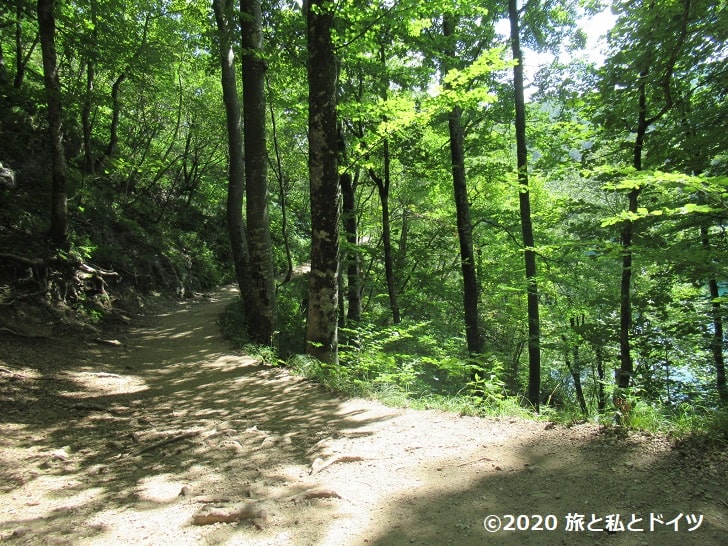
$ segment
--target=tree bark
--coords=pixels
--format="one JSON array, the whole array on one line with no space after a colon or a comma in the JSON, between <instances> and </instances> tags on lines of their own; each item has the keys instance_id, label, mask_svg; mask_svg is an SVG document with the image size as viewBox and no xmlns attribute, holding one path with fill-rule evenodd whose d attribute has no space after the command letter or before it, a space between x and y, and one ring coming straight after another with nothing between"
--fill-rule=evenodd
<instances>
[{"instance_id":1,"label":"tree bark","mask_svg":"<svg viewBox=\"0 0 728 546\"><path fill-rule=\"evenodd\" d=\"M679 20L680 26L675 45L670 51L663 73L659 81L664 97L664 104L652 117L648 117L647 94L647 81L651 68L646 68L641 71L637 80L638 96L638 115L636 133L633 148L633 168L638 171L642 170L643 151L648 128L661 119L674 105L671 84L674 70L681 50L687 38L691 1L683 0L683 11ZM631 283L633 260L633 250L634 222L628 218L623 224L621 232L622 260L622 270L620 288L620 367L616 375L616 384L620 389L629 387L634 368L630 339L632 324ZM633 188L628 195L628 212L637 213L640 188ZM649 9L654 8L652 3Z\"/></svg>"},{"instance_id":2,"label":"tree bark","mask_svg":"<svg viewBox=\"0 0 728 546\"><path fill-rule=\"evenodd\" d=\"M716 386L720 399L724 403L728 403L728 387L726 384L726 377L724 353L724 336L723 319L721 305L719 299L720 295L718 283L715 278L711 278L708 282L709 292L711 300L711 316L713 324L713 331L710 343L710 347L716 372ZM707 228L701 227L701 239L703 247L708 251L710 248L710 242Z\"/></svg>"},{"instance_id":3,"label":"tree bark","mask_svg":"<svg viewBox=\"0 0 728 546\"><path fill-rule=\"evenodd\" d=\"M2 45L0 42L0 86L5 87L9 82L9 78L7 68L5 61L4 53L3 52Z\"/></svg>"},{"instance_id":4,"label":"tree bark","mask_svg":"<svg viewBox=\"0 0 728 546\"><path fill-rule=\"evenodd\" d=\"M312 231L311 242L311 271L309 277L309 291L306 334L306 353L326 363L338 364L338 288L340 197L338 173L338 138L336 106L337 63L331 34L333 27L335 6L331 0L311 0L304 4L307 25L308 57L307 67L309 87L309 175Z\"/></svg>"},{"instance_id":5,"label":"tree bark","mask_svg":"<svg viewBox=\"0 0 728 546\"><path fill-rule=\"evenodd\" d=\"M459 107L455 107L448 113L448 119L451 167L459 244L461 269L463 280L463 302L466 339L468 351L471 355L483 353L483 342L479 326L479 315L478 308L479 292L472 235L472 227L465 169L464 138L461 120L463 110ZM446 13L443 17L443 35L451 41L445 53L446 58L443 64L443 77L451 68L456 54L454 37L456 28L456 16Z\"/></svg>"},{"instance_id":6,"label":"tree bark","mask_svg":"<svg viewBox=\"0 0 728 546\"><path fill-rule=\"evenodd\" d=\"M281 284L284 284L290 281L293 275L293 260L290 242L288 236L288 218L286 192L289 188L284 175L278 142L275 113L272 105L269 105L274 153L275 151L275 167L274 172L278 182L279 197L279 205L281 209L281 235L285 249L287 268L286 274Z\"/></svg>"},{"instance_id":7,"label":"tree bark","mask_svg":"<svg viewBox=\"0 0 728 546\"><path fill-rule=\"evenodd\" d=\"M356 212L355 187L350 173L346 172L341 174L340 178L343 200L343 223L347 245L345 262L347 278L347 298L348 302L347 321L356 323L361 320L361 263L361 259L357 248L358 242L358 234Z\"/></svg>"},{"instance_id":8,"label":"tree bark","mask_svg":"<svg viewBox=\"0 0 728 546\"><path fill-rule=\"evenodd\" d=\"M93 104L92 96L94 85L95 73L93 61L88 58L86 66L86 95L84 98L83 106L81 114L83 138L84 162L84 171L92 175L95 174L95 161L93 155L92 138L91 140L92 127L91 116Z\"/></svg>"},{"instance_id":9,"label":"tree bark","mask_svg":"<svg viewBox=\"0 0 728 546\"><path fill-rule=\"evenodd\" d=\"M241 0L242 64L245 160L246 192L246 205L249 255L251 267L252 297L250 314L249 333L255 342L266 345L272 345L276 321L276 302L268 205L265 81L266 64L262 57L263 30L260 0Z\"/></svg>"},{"instance_id":10,"label":"tree bark","mask_svg":"<svg viewBox=\"0 0 728 546\"><path fill-rule=\"evenodd\" d=\"M82 126L84 159L83 166L85 172L92 175L95 175L95 161L92 143L92 122L93 96L95 81L95 68L96 46L98 41L97 20L97 4L95 0L91 0L90 4L91 18L93 26L91 33L90 39L92 43L86 59L86 80L85 93L81 115Z\"/></svg>"},{"instance_id":11,"label":"tree bark","mask_svg":"<svg viewBox=\"0 0 728 546\"><path fill-rule=\"evenodd\" d=\"M52 169L51 215L50 236L53 244L60 249L68 249L69 242L66 185L66 165L63 144L62 109L62 101L55 46L55 31L54 0L38 0L37 7L39 29L43 61L44 78L48 109L49 141Z\"/></svg>"},{"instance_id":12,"label":"tree bark","mask_svg":"<svg viewBox=\"0 0 728 546\"><path fill-rule=\"evenodd\" d=\"M247 314L251 307L251 299L250 264L242 210L245 187L244 157L242 131L242 124L237 90L235 66L229 26L229 22L232 11L232 2L228 0L212 0L217 25L220 44L221 77L228 136L229 172L226 215L236 278L245 309Z\"/></svg>"},{"instance_id":13,"label":"tree bark","mask_svg":"<svg viewBox=\"0 0 728 546\"><path fill-rule=\"evenodd\" d=\"M373 169L369 169L370 176L377 186L381 206L382 224L382 239L384 256L385 276L393 323L398 324L402 321L398 301L398 293L391 239L391 222L389 201L391 182L391 160L389 144L389 139L385 137L382 144L383 166L383 172L381 177L376 174ZM388 97L389 81L387 74L386 59L386 45L382 39L379 50L379 60L383 75L380 92L381 99L386 102ZM387 121L386 115L382 120Z\"/></svg>"},{"instance_id":14,"label":"tree bark","mask_svg":"<svg viewBox=\"0 0 728 546\"><path fill-rule=\"evenodd\" d=\"M518 181L520 190L519 199L527 288L528 342L529 370L528 400L538 412L540 397L540 370L541 366L540 343L540 319L536 256L531 213L527 155L525 103L523 73L523 58L520 46L519 16L516 0L509 0L509 16L513 56L517 63L514 67L514 91Z\"/></svg>"},{"instance_id":15,"label":"tree bark","mask_svg":"<svg viewBox=\"0 0 728 546\"><path fill-rule=\"evenodd\" d=\"M371 168L369 172L370 176L377 186L381 206L382 226L382 239L384 256L385 276L393 323L398 325L401 321L401 317L398 302L396 278L394 270L392 246L391 241L391 222L389 202L390 174L389 176L390 162L388 140L385 139L383 145L384 167L384 177L379 177Z\"/></svg>"},{"instance_id":16,"label":"tree bark","mask_svg":"<svg viewBox=\"0 0 728 546\"><path fill-rule=\"evenodd\" d=\"M25 3L20 0L16 0L15 42L16 54L15 62L16 70L13 85L14 89L20 89L23 85L27 66L32 57L34 51L40 37L40 32L35 36L33 41L26 52L23 51L23 44L22 23L24 16Z\"/></svg>"},{"instance_id":17,"label":"tree bark","mask_svg":"<svg viewBox=\"0 0 728 546\"><path fill-rule=\"evenodd\" d=\"M119 92L121 85L127 77L123 71L116 79L112 85L111 97L112 101L112 118L109 133L109 141L105 153L105 158L112 158L116 150L118 142L118 130L120 118L120 109Z\"/></svg>"},{"instance_id":18,"label":"tree bark","mask_svg":"<svg viewBox=\"0 0 728 546\"><path fill-rule=\"evenodd\" d=\"M620 289L620 368L617 373L616 383L619 388L628 388L634 370L631 352L631 342L630 338L632 325L631 286L633 255L632 247L634 232L634 222L630 219L626 219L621 229L622 267ZM649 124L647 119L646 88L645 80L647 76L647 71L643 71L640 75L639 92L638 122L633 151L633 168L638 171L642 170L642 155L645 137ZM637 213L640 188L633 188L628 195L628 213Z\"/></svg>"}]
</instances>

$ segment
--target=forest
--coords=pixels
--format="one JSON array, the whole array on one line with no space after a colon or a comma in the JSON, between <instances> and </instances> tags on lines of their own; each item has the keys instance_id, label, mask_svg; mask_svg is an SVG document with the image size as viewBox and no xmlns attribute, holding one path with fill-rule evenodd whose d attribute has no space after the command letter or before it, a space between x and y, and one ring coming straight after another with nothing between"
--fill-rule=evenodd
<instances>
[{"instance_id":1,"label":"forest","mask_svg":"<svg viewBox=\"0 0 728 546\"><path fill-rule=\"evenodd\" d=\"M285 0L131 0L2 0L0 19L0 299L3 331L17 332L17 305L33 301L100 325L117 305L139 294L176 294L181 300L235 282L241 294L218 319L225 333L253 356L290 367L336 391L420 407L444 407L471 414L536 412L650 427L650 422L722 415L728 398L725 363L728 293L728 6L724 0L437 1ZM593 16L606 11L614 26L598 29Z\"/></svg>"}]
</instances>

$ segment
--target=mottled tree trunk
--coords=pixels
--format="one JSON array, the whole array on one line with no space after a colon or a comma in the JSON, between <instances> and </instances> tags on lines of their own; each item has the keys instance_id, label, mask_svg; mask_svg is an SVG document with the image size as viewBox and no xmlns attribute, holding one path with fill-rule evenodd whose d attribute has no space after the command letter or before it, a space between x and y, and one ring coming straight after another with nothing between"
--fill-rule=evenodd
<instances>
[{"instance_id":1,"label":"mottled tree trunk","mask_svg":"<svg viewBox=\"0 0 728 546\"><path fill-rule=\"evenodd\" d=\"M336 105L337 63L331 35L333 27L335 5L329 0L312 0L304 5L306 16L308 48L309 116L309 174L312 230L311 243L311 270L309 278L309 291L306 336L306 353L324 362L338 364L338 285L340 199L338 167L338 139Z\"/></svg>"},{"instance_id":2,"label":"mottled tree trunk","mask_svg":"<svg viewBox=\"0 0 728 546\"><path fill-rule=\"evenodd\" d=\"M43 61L44 77L48 108L49 140L52 174L51 215L50 236L53 243L57 248L64 249L68 248L69 242L66 185L66 165L63 144L62 109L62 101L55 46L55 29L54 0L38 0L37 7L39 29Z\"/></svg>"},{"instance_id":3,"label":"mottled tree trunk","mask_svg":"<svg viewBox=\"0 0 728 546\"><path fill-rule=\"evenodd\" d=\"M518 181L519 185L519 200L527 286L528 339L529 373L528 400L538 411L540 399L541 356L540 351L540 319L535 246L531 213L527 155L525 101L523 75L523 58L520 45L519 17L516 0L509 0L509 16L513 56L517 63L514 67L514 94Z\"/></svg>"},{"instance_id":4,"label":"mottled tree trunk","mask_svg":"<svg viewBox=\"0 0 728 546\"><path fill-rule=\"evenodd\" d=\"M227 201L227 221L236 278L247 314L251 306L251 298L250 267L244 220L242 214L243 199L245 188L244 159L241 116L237 90L235 66L229 26L229 22L232 11L232 1L213 0L213 4L220 43L221 78L227 125L229 161L229 175Z\"/></svg>"},{"instance_id":5,"label":"mottled tree trunk","mask_svg":"<svg viewBox=\"0 0 728 546\"><path fill-rule=\"evenodd\" d=\"M252 297L250 313L249 333L254 341L266 345L272 344L276 321L276 302L268 205L265 82L266 64L262 57L263 30L260 0L241 0L242 62L245 161L247 229L249 254L251 267Z\"/></svg>"}]
</instances>

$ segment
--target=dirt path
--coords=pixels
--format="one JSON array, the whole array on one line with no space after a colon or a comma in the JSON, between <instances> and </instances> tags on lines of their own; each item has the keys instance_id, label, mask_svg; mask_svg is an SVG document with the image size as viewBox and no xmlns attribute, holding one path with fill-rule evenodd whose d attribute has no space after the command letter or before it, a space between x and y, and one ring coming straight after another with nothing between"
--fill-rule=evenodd
<instances>
[{"instance_id":1,"label":"dirt path","mask_svg":"<svg viewBox=\"0 0 728 546\"><path fill-rule=\"evenodd\" d=\"M281 369L268 368L232 351L219 335L214 321L232 295L224 291L209 299L182 303L126 333L113 344L59 337L42 340L0 335L0 538L13 544L132 545L169 545L220 544L257 545L544 544L727 544L726 465L683 456L663 439L641 435L618 438L600 433L595 425L565 427L514 419L479 419L436 412L392 409L371 401L339 399ZM593 518L604 518L592 527L604 529L612 514L642 530L609 532L566 531L570 515L583 515L585 528ZM215 507L218 516L237 512L256 517L232 523L192 524L204 507ZM506 526L509 514L522 517L514 521L515 531L485 532L483 520L493 514ZM668 521L681 514L677 528L661 526L650 532L651 517ZM540 524L544 531L517 529Z\"/></svg>"}]
</instances>

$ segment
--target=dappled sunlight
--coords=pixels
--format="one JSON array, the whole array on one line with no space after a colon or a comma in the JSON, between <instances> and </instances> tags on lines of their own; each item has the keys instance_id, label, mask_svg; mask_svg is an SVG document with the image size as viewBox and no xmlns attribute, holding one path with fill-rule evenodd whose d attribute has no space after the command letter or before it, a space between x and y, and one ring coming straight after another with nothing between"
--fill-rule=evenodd
<instances>
[{"instance_id":1,"label":"dappled sunlight","mask_svg":"<svg viewBox=\"0 0 728 546\"><path fill-rule=\"evenodd\" d=\"M3 428L33 448L15 452L36 470L1 474L8 487L0 489L0 507L5 495L18 495L29 489L47 491L21 514L2 512L1 534L20 529L41 542L73 537L73 544L104 544L125 542L130 525L142 532L134 534L140 542L171 540L181 532L200 541L247 543L255 528L245 523L227 528L190 526L191 517L201 506L199 498L251 499L264 503L275 522L275 503L294 505L293 499L319 483L309 476L308 468L322 441L361 430L386 417L344 407L344 401L281 369L265 366L246 355L237 354L220 337L216 321L227 300L223 298L213 304L208 301L185 302L148 325L135 328L119 343L75 347L77 367L61 371L42 383L43 391L26 390L21 411L3 415ZM316 533L324 533L337 503L324 499L305 508L306 517L324 518ZM193 492L188 496L180 495L184 487ZM50 400L46 407L37 404L40 399ZM39 388L40 380L28 385Z\"/></svg>"},{"instance_id":2,"label":"dappled sunlight","mask_svg":"<svg viewBox=\"0 0 728 546\"><path fill-rule=\"evenodd\" d=\"M609 544L634 545L636 537L661 544L680 542L686 544L722 544L728 530L728 513L709 499L682 498L673 493L673 489L688 487L698 478L687 473L679 478L684 484L659 477L674 455L668 449L656 449L649 442L631 439L613 446L593 426L585 425L582 431L559 430L543 431L542 425L516 437L507 438L497 446L489 443L487 434L471 450L443 451L443 456L408 459L399 470L413 479L412 487L381 500L389 511L380 518L372 519L350 544L398 545L408 543L439 544L449 542L466 545L479 545L493 540L500 544L537 544L541 545L592 544L600 535L609 536ZM673 516L692 513L706 517L699 533L691 534L684 528L677 534L671 527L643 533L627 532L608 533L566 532L566 515L574 513L586 514L588 523L593 513L598 516L619 513L627 524L633 513L647 521L652 512ZM497 514L505 524L507 514L518 516L555 515L559 526L555 531L501 531L490 535L484 530L483 521L486 516ZM625 480L624 469L632 469L639 466L642 473ZM559 440L564 434L572 438L568 448ZM372 513L382 513L378 507L372 507Z\"/></svg>"},{"instance_id":3,"label":"dappled sunlight","mask_svg":"<svg viewBox=\"0 0 728 546\"><path fill-rule=\"evenodd\" d=\"M71 382L75 384L78 388L71 391L60 391L59 394L70 398L83 399L106 395L129 394L142 391L148 388L146 382L140 377L133 375L123 375L111 374L100 372L91 372L84 371L80 372L68 372L64 374Z\"/></svg>"},{"instance_id":4,"label":"dappled sunlight","mask_svg":"<svg viewBox=\"0 0 728 546\"><path fill-rule=\"evenodd\" d=\"M648 435L608 436L592 423L568 428L515 418L483 419L433 411L397 410L369 400L340 398L282 368L267 366L231 349L218 333L215 319L226 303L185 302L181 313L174 312L132 332L126 344L78 347L77 366L56 373L28 369L24 396L7 397L12 402L0 417L3 429L0 468L0 537L27 535L37 543L61 542L85 545L168 543L254 545L286 544L328 546L353 545L448 544L479 545L495 538L499 544L593 544L594 534L568 535L557 531L527 537L521 533L487 535L481 522L489 514L554 514L563 519L569 512L643 514L654 511L704 514L699 544L717 545L728 528L728 515L717 501L723 492L694 469L674 476L681 464L667 445ZM243 502L266 514L265 521L242 521L234 524L192 525L193 516L204 506L217 503L223 507ZM608 535L611 545L631 545L633 535ZM669 543L667 534L643 535L651 541ZM12 499L28 498L21 510Z\"/></svg>"},{"instance_id":5,"label":"dappled sunlight","mask_svg":"<svg viewBox=\"0 0 728 546\"><path fill-rule=\"evenodd\" d=\"M163 504L175 501L180 494L181 486L179 481L173 476L169 474L161 474L142 478L138 484L137 493L140 500L153 502Z\"/></svg>"}]
</instances>

